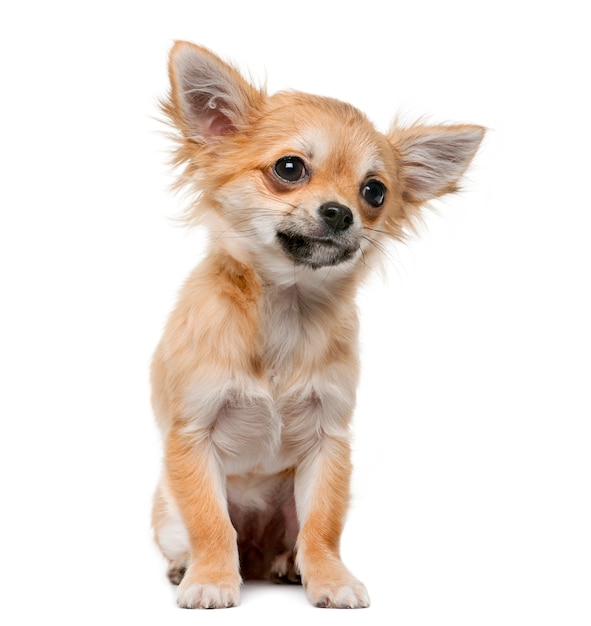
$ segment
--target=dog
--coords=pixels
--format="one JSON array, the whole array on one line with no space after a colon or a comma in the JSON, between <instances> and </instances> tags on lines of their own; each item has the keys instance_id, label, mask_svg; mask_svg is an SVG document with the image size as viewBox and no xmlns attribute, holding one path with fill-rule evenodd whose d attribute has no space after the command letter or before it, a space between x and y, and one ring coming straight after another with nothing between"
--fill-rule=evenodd
<instances>
[{"instance_id":1,"label":"dog","mask_svg":"<svg viewBox=\"0 0 591 626\"><path fill-rule=\"evenodd\" d=\"M370 269L379 263L387 240L402 240L426 202L454 191L482 141L484 128L474 125L394 125L386 135L377 131L364 114L349 104L334 99L290 91L268 95L210 50L188 42L175 42L169 57L170 94L160 104L175 132L174 163L181 172L178 183L194 194L185 217L189 223L206 224L211 235L207 255L184 284L153 358L151 373L153 407L164 444L164 469L154 498L153 525L156 543L168 561L168 579L178 586L177 605L186 608L218 608L238 605L242 579L270 579L280 582L301 582L310 602L317 607L358 608L369 606L367 589L341 562L339 543L348 506L351 463L349 436L359 371L356 290Z\"/></svg>"}]
</instances>

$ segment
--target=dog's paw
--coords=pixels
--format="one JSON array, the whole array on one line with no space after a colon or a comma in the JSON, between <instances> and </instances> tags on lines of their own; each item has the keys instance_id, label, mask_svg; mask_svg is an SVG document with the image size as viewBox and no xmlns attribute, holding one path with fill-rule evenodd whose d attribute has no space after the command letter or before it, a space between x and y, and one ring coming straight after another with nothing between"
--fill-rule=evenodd
<instances>
[{"instance_id":1,"label":"dog's paw","mask_svg":"<svg viewBox=\"0 0 591 626\"><path fill-rule=\"evenodd\" d=\"M176 585L180 584L184 576L187 568L183 566L179 567L174 567L170 566L167 571L167 576L171 584Z\"/></svg>"},{"instance_id":2,"label":"dog's paw","mask_svg":"<svg viewBox=\"0 0 591 626\"><path fill-rule=\"evenodd\" d=\"M369 606L370 602L368 593L364 585L353 577L351 577L346 580L330 581L311 579L305 585L307 597L314 606L322 608L365 608Z\"/></svg>"},{"instance_id":3,"label":"dog's paw","mask_svg":"<svg viewBox=\"0 0 591 626\"><path fill-rule=\"evenodd\" d=\"M276 583L301 584L301 578L295 562L295 557L294 552L290 550L279 555L275 558L271 566L271 572L270 576L272 581Z\"/></svg>"},{"instance_id":4,"label":"dog's paw","mask_svg":"<svg viewBox=\"0 0 591 626\"><path fill-rule=\"evenodd\" d=\"M187 568L187 557L183 557L176 560L170 562L167 571L167 576L170 582L174 585L179 585L181 582L186 572Z\"/></svg>"},{"instance_id":5,"label":"dog's paw","mask_svg":"<svg viewBox=\"0 0 591 626\"><path fill-rule=\"evenodd\" d=\"M191 609L198 608L210 609L215 608L225 608L236 606L239 601L239 594L240 582L239 578L220 581L216 584L208 583L191 582L185 575L179 586L177 600L179 607Z\"/></svg>"}]
</instances>

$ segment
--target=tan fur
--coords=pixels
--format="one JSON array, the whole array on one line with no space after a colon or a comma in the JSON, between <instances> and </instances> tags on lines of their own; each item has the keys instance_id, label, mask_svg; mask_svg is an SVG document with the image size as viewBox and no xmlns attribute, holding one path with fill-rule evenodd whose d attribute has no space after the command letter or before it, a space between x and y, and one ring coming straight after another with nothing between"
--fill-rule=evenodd
<instances>
[{"instance_id":1,"label":"tan fur","mask_svg":"<svg viewBox=\"0 0 591 626\"><path fill-rule=\"evenodd\" d=\"M238 604L241 576L293 581L300 575L311 603L329 607L364 607L370 603L365 587L344 567L340 557L340 538L348 505L351 468L349 434L358 377L356 290L369 267L378 261L386 239L401 239L421 205L430 199L454 190L478 147L484 131L477 126L394 127L387 136L377 132L364 115L347 103L291 91L267 96L207 49L179 41L170 52L171 94L162 106L177 133L174 163L185 166L178 183L194 191L194 199L186 214L188 222L205 222L211 230L210 253L185 283L152 361L153 406L165 445L164 473L154 499L153 520L156 541L169 562L169 579L179 585L178 604L184 607L222 607ZM286 156L304 167L297 181L280 176L278 167ZM381 199L366 194L369 184Z\"/></svg>"}]
</instances>

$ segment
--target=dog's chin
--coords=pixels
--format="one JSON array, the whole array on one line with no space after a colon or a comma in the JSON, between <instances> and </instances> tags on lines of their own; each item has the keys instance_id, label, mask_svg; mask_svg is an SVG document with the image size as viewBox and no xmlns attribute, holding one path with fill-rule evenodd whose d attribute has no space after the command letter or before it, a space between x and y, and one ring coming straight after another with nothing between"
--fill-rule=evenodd
<instances>
[{"instance_id":1,"label":"dog's chin","mask_svg":"<svg viewBox=\"0 0 591 626\"><path fill-rule=\"evenodd\" d=\"M303 265L315 270L322 267L335 266L350 260L354 257L360 246L357 242L337 241L329 237L316 237L279 231L276 236L284 253L297 265Z\"/></svg>"}]
</instances>

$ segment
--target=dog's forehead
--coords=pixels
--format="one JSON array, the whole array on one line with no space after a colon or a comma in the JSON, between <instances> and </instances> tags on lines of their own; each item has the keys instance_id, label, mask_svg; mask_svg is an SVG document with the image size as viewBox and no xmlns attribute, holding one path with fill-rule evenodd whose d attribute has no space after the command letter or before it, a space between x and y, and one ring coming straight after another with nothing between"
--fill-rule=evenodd
<instances>
[{"instance_id":1,"label":"dog's forehead","mask_svg":"<svg viewBox=\"0 0 591 626\"><path fill-rule=\"evenodd\" d=\"M381 156L376 143L356 133L332 132L329 128L313 125L303 130L294 140L298 147L316 167L326 167L342 171L347 170L361 178L369 173L382 172L385 168L385 164Z\"/></svg>"},{"instance_id":2,"label":"dog's forehead","mask_svg":"<svg viewBox=\"0 0 591 626\"><path fill-rule=\"evenodd\" d=\"M284 151L291 149L303 155L316 167L328 167L346 170L359 177L385 170L387 157L384 152L384 136L377 132L365 115L351 105L337 100L296 93L282 95L287 101L281 102L282 106L275 110L271 124L279 121L284 130L283 137L286 144Z\"/></svg>"}]
</instances>

